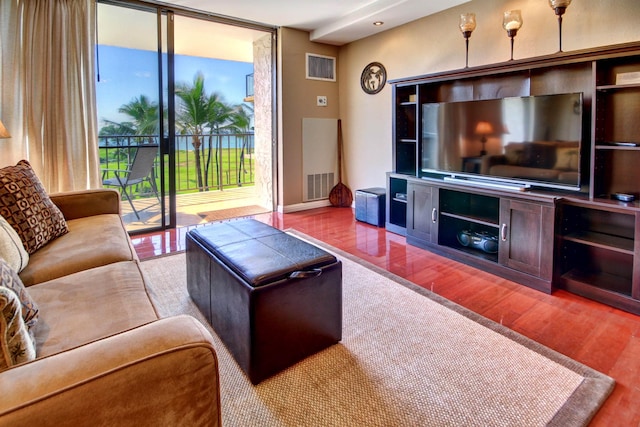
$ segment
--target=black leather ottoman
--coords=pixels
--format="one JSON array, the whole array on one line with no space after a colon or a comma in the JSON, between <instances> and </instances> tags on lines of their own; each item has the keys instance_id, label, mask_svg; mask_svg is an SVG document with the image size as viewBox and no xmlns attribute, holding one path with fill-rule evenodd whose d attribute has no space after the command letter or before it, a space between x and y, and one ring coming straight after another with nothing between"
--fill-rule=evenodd
<instances>
[{"instance_id":1,"label":"black leather ottoman","mask_svg":"<svg viewBox=\"0 0 640 427\"><path fill-rule=\"evenodd\" d=\"M249 219L212 224L189 231L186 236L187 281L189 294L254 385L255 384L307 357L340 341L342 336L342 264L334 256L321 249L258 221Z\"/></svg>"}]
</instances>

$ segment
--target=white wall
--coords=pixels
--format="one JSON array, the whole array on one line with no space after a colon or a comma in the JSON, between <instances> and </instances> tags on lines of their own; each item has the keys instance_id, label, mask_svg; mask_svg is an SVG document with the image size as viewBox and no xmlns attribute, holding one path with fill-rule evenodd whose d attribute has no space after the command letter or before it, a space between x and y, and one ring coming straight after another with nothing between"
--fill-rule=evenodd
<instances>
[{"instance_id":1,"label":"white wall","mask_svg":"<svg viewBox=\"0 0 640 427\"><path fill-rule=\"evenodd\" d=\"M389 84L377 95L367 95L360 89L360 73L369 62L381 62L387 69L388 79L395 79L461 68L465 66L465 43L458 27L459 13L476 12L477 28L470 38L469 67L508 61L510 54L509 40L501 25L503 10L521 9L524 23L515 39L514 58L519 59L554 54L558 49L558 29L557 18L546 0L474 0L463 5L443 12L341 47L338 58L340 111L343 126L345 157L344 181L352 190L385 185L385 172L392 170L392 90ZM640 0L576 0L569 6L563 20L563 51L569 51L640 40Z\"/></svg>"}]
</instances>

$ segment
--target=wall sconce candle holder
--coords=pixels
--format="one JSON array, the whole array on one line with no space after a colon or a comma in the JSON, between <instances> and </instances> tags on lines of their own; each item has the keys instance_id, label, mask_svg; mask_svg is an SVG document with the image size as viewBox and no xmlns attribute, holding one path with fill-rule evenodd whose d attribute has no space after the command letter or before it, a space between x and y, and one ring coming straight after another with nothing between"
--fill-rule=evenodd
<instances>
[{"instance_id":1,"label":"wall sconce candle holder","mask_svg":"<svg viewBox=\"0 0 640 427\"><path fill-rule=\"evenodd\" d=\"M465 39L466 49L465 64L465 68L469 67L468 66L469 39L476 26L476 18L474 13L465 13L460 15L459 28L462 34Z\"/></svg>"},{"instance_id":2,"label":"wall sconce candle holder","mask_svg":"<svg viewBox=\"0 0 640 427\"><path fill-rule=\"evenodd\" d=\"M567 7L570 5L572 0L549 0L549 4L552 9L554 9L555 13L558 17L559 41L559 48L558 52L562 52L562 16L565 12Z\"/></svg>"},{"instance_id":3,"label":"wall sconce candle holder","mask_svg":"<svg viewBox=\"0 0 640 427\"><path fill-rule=\"evenodd\" d=\"M503 18L503 27L507 32L508 37L511 39L511 53L510 60L513 60L514 40L518 30L522 27L523 22L520 10L512 10L504 12Z\"/></svg>"}]
</instances>

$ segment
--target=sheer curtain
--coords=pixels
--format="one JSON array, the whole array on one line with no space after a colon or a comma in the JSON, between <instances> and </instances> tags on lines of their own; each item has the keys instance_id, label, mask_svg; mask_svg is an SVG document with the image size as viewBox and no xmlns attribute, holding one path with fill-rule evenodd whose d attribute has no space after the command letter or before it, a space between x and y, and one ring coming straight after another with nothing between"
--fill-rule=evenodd
<instances>
[{"instance_id":1,"label":"sheer curtain","mask_svg":"<svg viewBox=\"0 0 640 427\"><path fill-rule=\"evenodd\" d=\"M23 158L29 161L49 192L56 192L100 187L99 160L97 142L97 122L94 71L95 27L95 0L2 0L0 8L0 56L3 60L0 75L0 118L12 135L11 139L0 141L0 166L12 164Z\"/></svg>"}]
</instances>

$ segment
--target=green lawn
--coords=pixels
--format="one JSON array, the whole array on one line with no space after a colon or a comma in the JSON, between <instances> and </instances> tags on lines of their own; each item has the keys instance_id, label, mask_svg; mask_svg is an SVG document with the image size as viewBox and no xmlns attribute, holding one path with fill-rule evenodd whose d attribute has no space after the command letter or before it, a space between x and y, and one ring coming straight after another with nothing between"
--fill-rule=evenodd
<instances>
[{"instance_id":1,"label":"green lawn","mask_svg":"<svg viewBox=\"0 0 640 427\"><path fill-rule=\"evenodd\" d=\"M211 151L211 158L209 158L209 150L205 149L201 152L202 175L209 190L216 190L220 188L220 182L223 188L251 185L254 183L255 161L252 155L246 152L244 156L244 168L240 168L241 151L234 149L220 149L216 167L215 150ZM176 184L178 193L182 194L200 191L197 185L197 172L194 150L177 150L176 155ZM135 148L99 148L101 169L118 169L123 170L127 168L128 161L135 152ZM160 172L156 170L155 174L158 187L160 184ZM103 178L114 177L114 172L105 172ZM146 189L139 189L138 193L144 193ZM208 172L205 177L205 170L208 164ZM168 168L164 170L168 177Z\"/></svg>"}]
</instances>

